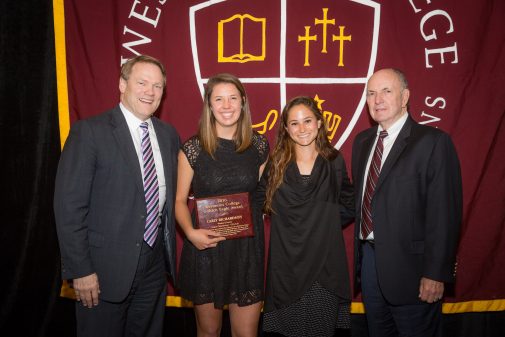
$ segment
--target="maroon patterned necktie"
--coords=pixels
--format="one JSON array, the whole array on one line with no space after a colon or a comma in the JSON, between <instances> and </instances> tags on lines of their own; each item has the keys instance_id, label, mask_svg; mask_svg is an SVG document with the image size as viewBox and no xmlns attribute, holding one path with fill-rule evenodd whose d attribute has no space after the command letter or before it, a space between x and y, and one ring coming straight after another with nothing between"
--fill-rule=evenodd
<instances>
[{"instance_id":1,"label":"maroon patterned necktie","mask_svg":"<svg viewBox=\"0 0 505 337\"><path fill-rule=\"evenodd\" d=\"M148 125L147 121L140 124L142 131L141 147L144 170L143 177L147 214L144 236L144 240L151 248L154 244L156 239L159 220L159 197L158 180L151 143L149 135Z\"/></svg>"},{"instance_id":2,"label":"maroon patterned necktie","mask_svg":"<svg viewBox=\"0 0 505 337\"><path fill-rule=\"evenodd\" d=\"M369 169L366 182L365 191L363 198L362 205L362 210L361 233L364 240L366 240L368 236L373 230L373 226L371 210L371 203L380 172L381 168L381 164L383 149L383 142L384 138L388 136L387 131L381 131L379 135L371 163Z\"/></svg>"}]
</instances>

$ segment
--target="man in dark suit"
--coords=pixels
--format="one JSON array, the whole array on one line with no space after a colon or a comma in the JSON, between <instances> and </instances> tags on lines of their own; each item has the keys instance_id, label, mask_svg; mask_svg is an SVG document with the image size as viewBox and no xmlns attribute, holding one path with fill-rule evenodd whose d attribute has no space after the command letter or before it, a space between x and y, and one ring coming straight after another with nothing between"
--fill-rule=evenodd
<instances>
[{"instance_id":1,"label":"man in dark suit","mask_svg":"<svg viewBox=\"0 0 505 337\"><path fill-rule=\"evenodd\" d=\"M77 301L76 305L77 331L78 336L161 336L166 297L166 269L173 278L175 274L175 232L174 209L177 171L177 155L179 148L179 137L174 128L153 116L161 101L166 81L164 66L152 57L140 55L123 64L119 81L120 104L113 109L94 117L76 122L73 126L62 152L57 174L54 201L55 214L62 261L62 278L73 281Z\"/></svg>"},{"instance_id":2,"label":"man in dark suit","mask_svg":"<svg viewBox=\"0 0 505 337\"><path fill-rule=\"evenodd\" d=\"M352 155L352 173L356 191L355 264L355 287L361 287L370 336L436 336L441 316L441 301L444 291L444 283L454 282L456 253L462 214L462 199L460 166L454 146L449 136L438 129L416 123L408 114L407 107L410 93L404 74L396 69L384 69L376 72L369 80L367 86L367 101L370 117L379 124L356 135Z\"/></svg>"}]
</instances>

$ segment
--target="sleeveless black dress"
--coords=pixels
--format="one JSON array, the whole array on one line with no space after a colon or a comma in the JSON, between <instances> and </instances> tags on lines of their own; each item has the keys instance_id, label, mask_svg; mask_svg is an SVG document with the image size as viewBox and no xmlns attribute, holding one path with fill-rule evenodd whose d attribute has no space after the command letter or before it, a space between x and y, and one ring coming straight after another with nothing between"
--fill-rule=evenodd
<instances>
[{"instance_id":1,"label":"sleeveless black dress","mask_svg":"<svg viewBox=\"0 0 505 337\"><path fill-rule=\"evenodd\" d=\"M224 305L234 303L240 306L244 306L256 303L263 300L264 278L264 233L261 212L252 202L255 237L232 239L220 242L215 248L211 248L199 251L188 239L184 240L177 283L183 297L197 304L214 303L215 308L223 308ZM192 190L195 198L200 198L244 192L248 192L253 195L258 183L259 167L266 161L269 151L268 142L264 136L254 133L252 145L244 152L239 153L235 152L235 143L231 140L219 139L215 157L215 161L202 147L196 135L183 144L182 149L194 171Z\"/></svg>"}]
</instances>

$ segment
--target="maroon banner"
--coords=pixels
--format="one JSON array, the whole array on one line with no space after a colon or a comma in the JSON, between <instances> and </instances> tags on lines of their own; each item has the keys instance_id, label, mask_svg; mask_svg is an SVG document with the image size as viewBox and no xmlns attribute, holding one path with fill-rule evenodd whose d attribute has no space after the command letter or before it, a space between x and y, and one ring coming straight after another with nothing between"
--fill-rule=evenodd
<instances>
[{"instance_id":1,"label":"maroon banner","mask_svg":"<svg viewBox=\"0 0 505 337\"><path fill-rule=\"evenodd\" d=\"M461 159L464 194L464 218L458 257L457 282L447 302L484 301L498 300L498 310L505 310L505 272L502 265L505 259L505 162L502 158L505 145L505 19L505 2L500 0L452 0L440 1L418 0L379 1L359 0L255 0L206 1L188 0L66 0L65 17L69 112L71 121L97 114L119 103L118 81L120 65L135 54L149 54L162 60L167 69L166 94L159 112L160 118L174 125L184 140L195 133L202 105L201 95L207 79L217 72L232 72L243 81L249 96L255 130L266 134L272 145L279 115L285 102L294 96L303 94L315 97L329 124L332 144L341 149L349 165L352 140L357 133L371 125L365 104L366 79L376 70L385 67L399 68L405 72L411 89L410 114L418 122L442 129L451 134ZM345 230L348 255L352 258L352 227ZM486 306L473 310L494 310Z\"/></svg>"}]
</instances>

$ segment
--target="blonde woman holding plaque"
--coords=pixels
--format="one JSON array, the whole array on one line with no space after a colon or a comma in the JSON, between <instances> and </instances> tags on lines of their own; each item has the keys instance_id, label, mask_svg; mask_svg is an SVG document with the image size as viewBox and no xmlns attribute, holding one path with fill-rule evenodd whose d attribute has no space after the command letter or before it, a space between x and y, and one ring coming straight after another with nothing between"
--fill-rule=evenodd
<instances>
[{"instance_id":1,"label":"blonde woman holding plaque","mask_svg":"<svg viewBox=\"0 0 505 337\"><path fill-rule=\"evenodd\" d=\"M261 210L253 207L252 214L255 236L249 237L227 239L211 229L199 229L195 213L191 214L187 202L191 190L196 198L208 198L246 192L251 194L255 191L269 152L269 147L266 138L253 131L249 106L245 90L239 79L230 74L219 74L209 79L204 95L204 104L197 134L184 143L179 154L178 181L175 210L176 218L186 237L182 252L178 282L182 297L191 300L194 304L197 326L197 336L202 337L220 336L222 322L222 312L225 305L229 308L232 336L243 337L256 337L263 297L264 279L264 240Z\"/></svg>"}]
</instances>

